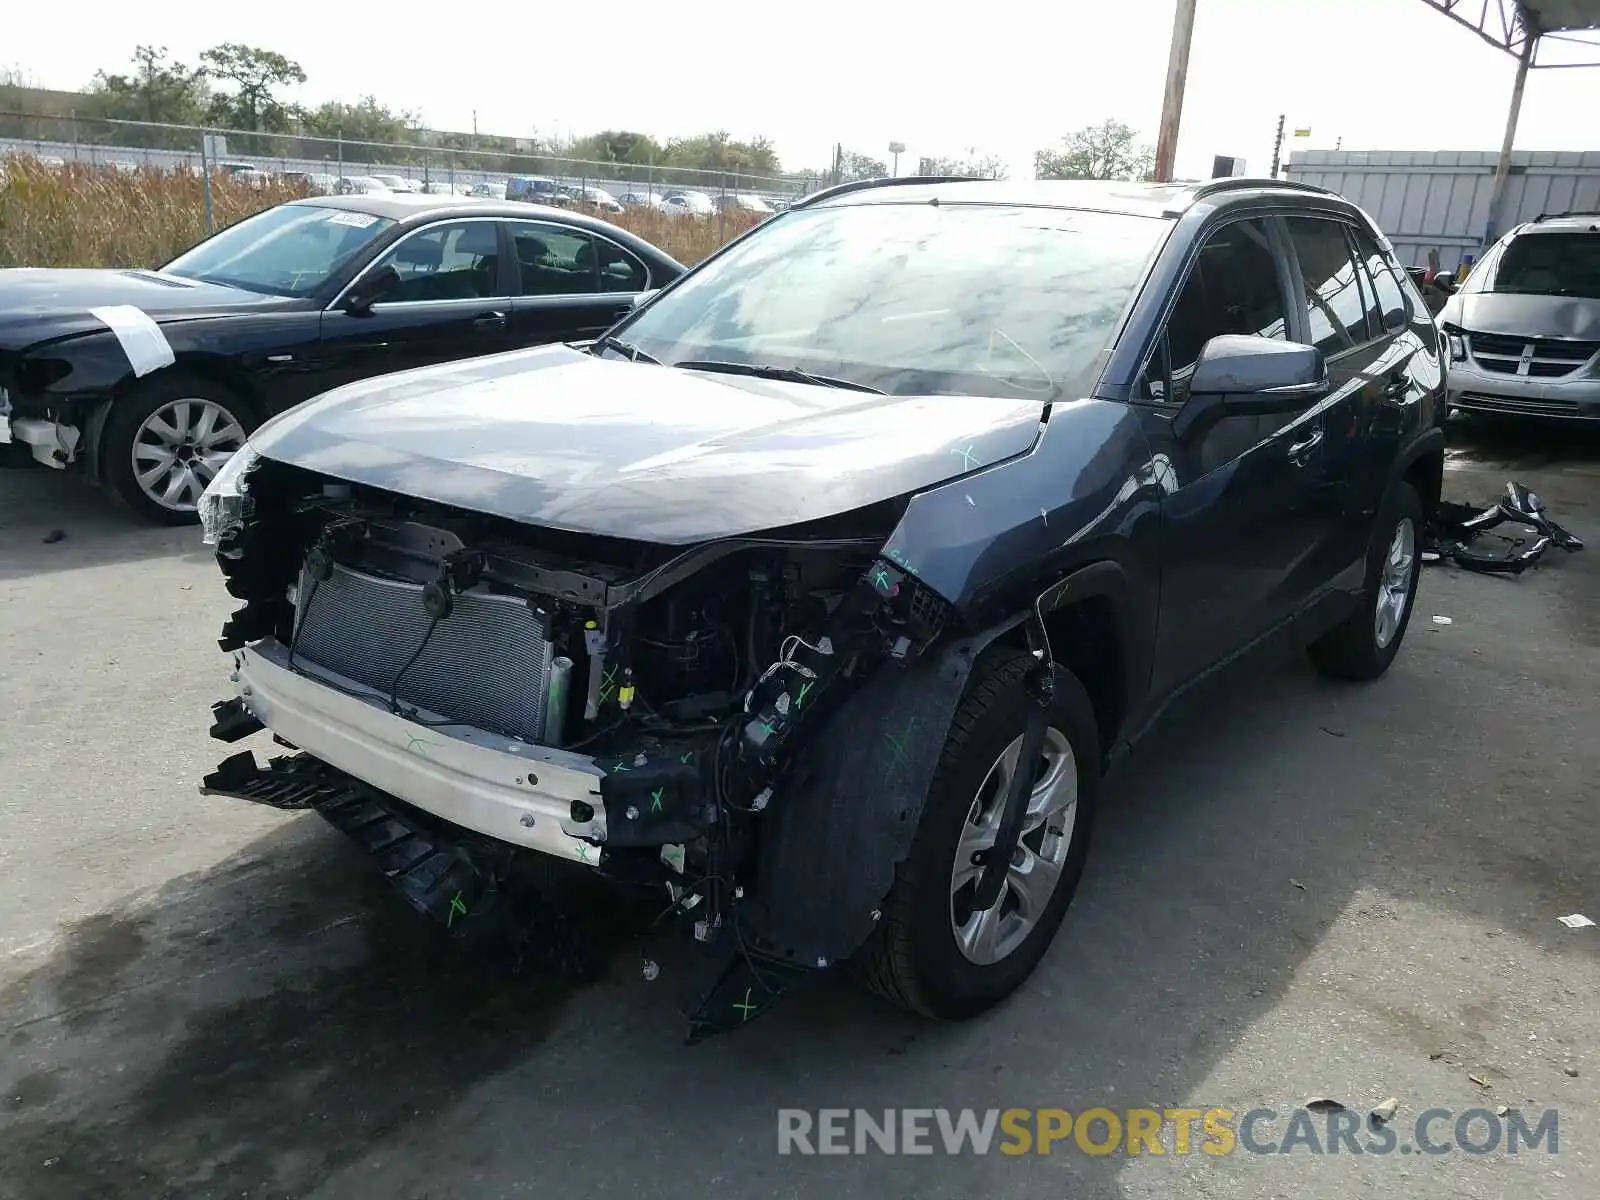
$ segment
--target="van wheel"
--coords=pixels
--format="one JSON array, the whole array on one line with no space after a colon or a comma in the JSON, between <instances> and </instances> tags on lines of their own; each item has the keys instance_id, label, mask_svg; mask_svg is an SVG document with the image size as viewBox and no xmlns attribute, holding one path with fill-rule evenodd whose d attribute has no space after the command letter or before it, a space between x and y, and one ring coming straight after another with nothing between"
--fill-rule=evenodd
<instances>
[{"instance_id":1,"label":"van wheel","mask_svg":"<svg viewBox=\"0 0 1600 1200\"><path fill-rule=\"evenodd\" d=\"M1079 882L1088 849L1100 764L1097 728L1088 696L1077 679L1062 671L1049 716L1044 750L1038 762L1025 766L1018 762L1030 699L1023 683L1032 658L1020 653L1007 657L970 690L955 714L908 858L900 866L879 927L864 951L860 968L869 987L896 1004L935 1018L962 1019L977 1015L1008 997L1031 975L1053 938ZM971 862L975 852L994 844L1008 781L1020 769L1030 770L1035 780L1022 835L999 900L990 909L974 911L971 900L981 871Z\"/></svg>"},{"instance_id":2,"label":"van wheel","mask_svg":"<svg viewBox=\"0 0 1600 1200\"><path fill-rule=\"evenodd\" d=\"M127 505L149 520L166 526L197 523L199 495L228 458L241 447L259 419L254 407L228 388L198 376L180 372L162 372L114 400L104 430L102 446L105 479Z\"/></svg>"}]
</instances>

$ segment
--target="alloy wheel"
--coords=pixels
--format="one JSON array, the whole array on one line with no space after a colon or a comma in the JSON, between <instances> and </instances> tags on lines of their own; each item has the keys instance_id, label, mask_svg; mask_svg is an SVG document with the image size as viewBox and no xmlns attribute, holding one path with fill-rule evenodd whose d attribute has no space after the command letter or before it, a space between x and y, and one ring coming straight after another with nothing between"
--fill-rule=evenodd
<instances>
[{"instance_id":1,"label":"alloy wheel","mask_svg":"<svg viewBox=\"0 0 1600 1200\"><path fill-rule=\"evenodd\" d=\"M1410 598L1414 575L1413 568L1416 552L1416 528L1410 517L1403 517L1397 525L1380 571L1374 622L1375 641L1380 649L1387 648L1398 632Z\"/></svg>"},{"instance_id":2,"label":"alloy wheel","mask_svg":"<svg viewBox=\"0 0 1600 1200\"><path fill-rule=\"evenodd\" d=\"M957 947L966 959L980 965L993 965L1015 952L1038 924L1057 888L1071 843L1077 808L1077 768L1070 744L1062 731L1049 727L1040 760L1031 767L1035 783L1028 801L1021 837L1008 869L999 899L988 909L974 910L972 900L983 869L973 860L995 843L1009 783L1019 769L1022 738L1019 734L991 766L970 808L956 852L951 875L950 918Z\"/></svg>"},{"instance_id":3,"label":"alloy wheel","mask_svg":"<svg viewBox=\"0 0 1600 1200\"><path fill-rule=\"evenodd\" d=\"M134 477L140 490L154 503L173 512L196 512L202 491L229 457L246 443L244 427L234 414L215 400L188 398L171 401L157 409L141 424L134 437L131 453Z\"/></svg>"}]
</instances>

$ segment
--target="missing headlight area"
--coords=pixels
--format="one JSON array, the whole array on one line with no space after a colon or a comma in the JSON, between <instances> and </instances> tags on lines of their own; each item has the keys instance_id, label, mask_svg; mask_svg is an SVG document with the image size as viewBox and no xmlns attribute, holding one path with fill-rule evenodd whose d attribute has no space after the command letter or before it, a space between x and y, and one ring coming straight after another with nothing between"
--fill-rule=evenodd
<instances>
[{"instance_id":1,"label":"missing headlight area","mask_svg":"<svg viewBox=\"0 0 1600 1200\"><path fill-rule=\"evenodd\" d=\"M231 743L264 727L297 752L261 767L249 752L235 755L204 781L204 790L288 808L314 808L372 852L411 901L462 937L491 909L527 855L552 855L617 881L656 887L710 959L689 1008L696 1035L744 1022L799 976L849 954L871 931L884 882L864 871L847 919L811 925L794 919L796 892L830 885L805 863L824 850L828 817L811 817L777 864L761 836L770 812L845 763L834 742L878 738L863 714L900 701L863 698L874 677L912 667L949 625L947 604L900 565L878 554L900 506L851 513L808 528L674 547L565 534L334 482L265 459L251 466L248 505L232 504L218 528L218 559L241 606L226 623L219 645L233 656L236 696L216 704L212 736ZM910 777L879 787L892 829L874 831L892 871L895 840L911 836L898 789L918 795L927 782ZM909 747L885 745L886 764L905 760Z\"/></svg>"}]
</instances>

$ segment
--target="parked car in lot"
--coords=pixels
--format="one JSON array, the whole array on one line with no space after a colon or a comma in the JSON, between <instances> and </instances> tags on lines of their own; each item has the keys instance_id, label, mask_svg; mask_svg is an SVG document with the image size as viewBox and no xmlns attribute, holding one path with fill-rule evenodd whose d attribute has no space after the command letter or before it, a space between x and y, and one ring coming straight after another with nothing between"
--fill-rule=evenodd
<instances>
[{"instance_id":1,"label":"parked car in lot","mask_svg":"<svg viewBox=\"0 0 1600 1200\"><path fill-rule=\"evenodd\" d=\"M570 207L574 200L569 191L548 178L533 176L516 176L506 182L505 199L563 207Z\"/></svg>"},{"instance_id":2,"label":"parked car in lot","mask_svg":"<svg viewBox=\"0 0 1600 1200\"><path fill-rule=\"evenodd\" d=\"M936 1017L972 1017L1021 986L1054 936L1083 870L1101 777L1175 697L1266 643L1294 639L1330 677L1371 681L1394 661L1412 615L1424 521L1438 499L1443 459L1440 335L1384 237L1361 210L1331 193L1277 181L1221 180L1192 186L896 180L846 185L799 202L653 296L586 349L556 346L337 389L261 427L206 492L201 516L239 609L222 630L233 694L215 707L213 736L228 743L266 728L297 750L265 765L236 753L205 779L206 791L319 812L369 850L410 901L463 940L498 938L540 855L621 883L659 886L707 956L689 1007L693 1035L739 1026L805 974L851 960L891 1000ZM519 942L544 936L541 910Z\"/></svg>"},{"instance_id":3,"label":"parked car in lot","mask_svg":"<svg viewBox=\"0 0 1600 1200\"><path fill-rule=\"evenodd\" d=\"M664 199L658 194L647 191L631 191L618 194L617 199L619 204L625 208L639 208L659 210L664 206Z\"/></svg>"},{"instance_id":4,"label":"parked car in lot","mask_svg":"<svg viewBox=\"0 0 1600 1200\"><path fill-rule=\"evenodd\" d=\"M332 195L338 193L338 181L334 175L324 173L302 172L285 172L282 177L287 184L304 188L311 195Z\"/></svg>"},{"instance_id":5,"label":"parked car in lot","mask_svg":"<svg viewBox=\"0 0 1600 1200\"><path fill-rule=\"evenodd\" d=\"M605 189L591 186L571 189L569 193L575 203L591 211L606 213L618 213L623 211L623 206L614 195Z\"/></svg>"},{"instance_id":6,"label":"parked car in lot","mask_svg":"<svg viewBox=\"0 0 1600 1200\"><path fill-rule=\"evenodd\" d=\"M717 212L717 208L708 194L698 191L675 190L665 194L663 211L679 215L711 216Z\"/></svg>"},{"instance_id":7,"label":"parked car in lot","mask_svg":"<svg viewBox=\"0 0 1600 1200\"><path fill-rule=\"evenodd\" d=\"M387 194L301 200L269 209L216 234L158 270L0 270L0 456L87 471L153 521L193 522L201 490L260 420L331 387L384 372L598 334L629 309L635 294L671 281L682 271L680 263L626 231L590 217L492 201Z\"/></svg>"},{"instance_id":8,"label":"parked car in lot","mask_svg":"<svg viewBox=\"0 0 1600 1200\"><path fill-rule=\"evenodd\" d=\"M375 173L370 176L392 192L401 193L418 193L422 191L422 186L420 182L399 175L388 173Z\"/></svg>"},{"instance_id":9,"label":"parked car in lot","mask_svg":"<svg viewBox=\"0 0 1600 1200\"><path fill-rule=\"evenodd\" d=\"M1600 422L1600 212L1543 216L1514 228L1486 252L1459 288L1452 288L1438 315L1449 343L1449 404L1453 410Z\"/></svg>"},{"instance_id":10,"label":"parked car in lot","mask_svg":"<svg viewBox=\"0 0 1600 1200\"><path fill-rule=\"evenodd\" d=\"M366 176L346 176L339 180L337 186L337 195L390 195L392 190L375 177Z\"/></svg>"},{"instance_id":11,"label":"parked car in lot","mask_svg":"<svg viewBox=\"0 0 1600 1200\"><path fill-rule=\"evenodd\" d=\"M775 211L771 205L753 193L726 193L718 196L716 206L723 211L758 214L770 214Z\"/></svg>"}]
</instances>

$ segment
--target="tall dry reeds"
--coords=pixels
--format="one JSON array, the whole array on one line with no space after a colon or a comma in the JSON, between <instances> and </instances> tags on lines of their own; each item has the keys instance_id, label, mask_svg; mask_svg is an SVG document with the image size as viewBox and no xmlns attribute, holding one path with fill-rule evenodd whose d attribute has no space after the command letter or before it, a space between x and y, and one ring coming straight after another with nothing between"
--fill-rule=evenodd
<instances>
[{"instance_id":1,"label":"tall dry reeds","mask_svg":"<svg viewBox=\"0 0 1600 1200\"><path fill-rule=\"evenodd\" d=\"M153 168L119 169L81 165L48 166L26 157L0 158L0 267L158 267L205 237L203 180L196 172ZM650 210L631 209L606 217L691 266L758 221L753 215L730 213L724 218L677 216ZM260 186L217 173L212 182L214 220L219 229L267 207L304 195L303 191L276 180Z\"/></svg>"}]
</instances>

